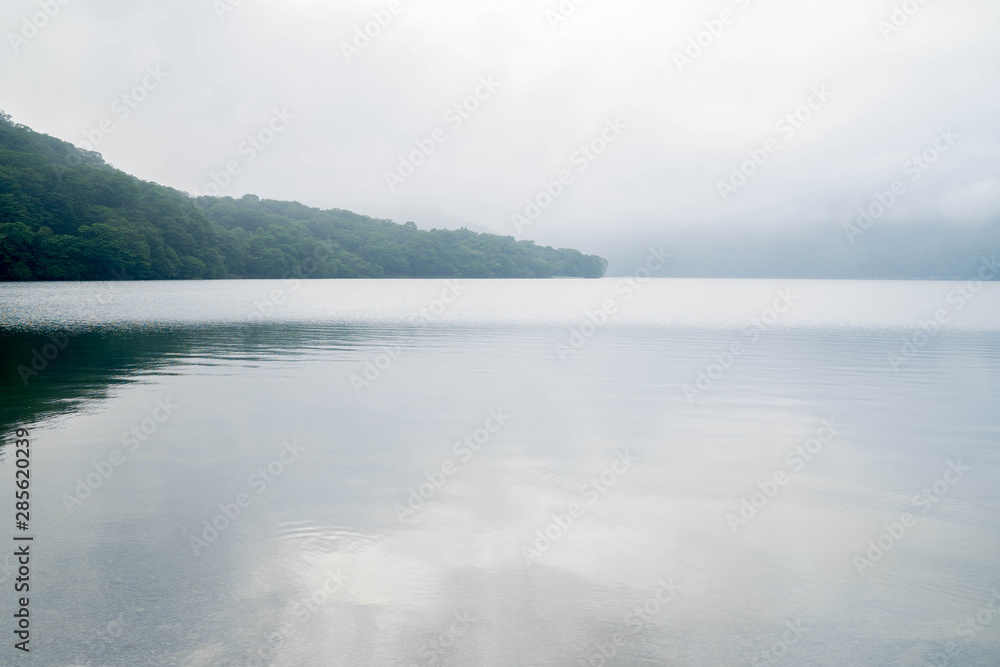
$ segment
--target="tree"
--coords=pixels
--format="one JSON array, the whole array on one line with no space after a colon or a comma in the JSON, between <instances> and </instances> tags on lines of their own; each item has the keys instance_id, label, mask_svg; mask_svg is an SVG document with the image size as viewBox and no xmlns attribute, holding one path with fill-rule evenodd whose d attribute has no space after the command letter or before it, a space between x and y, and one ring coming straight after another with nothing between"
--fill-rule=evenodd
<instances>
[{"instance_id":1,"label":"tree","mask_svg":"<svg viewBox=\"0 0 1000 667\"><path fill-rule=\"evenodd\" d=\"M605 260L566 249L554 249L491 234L477 234L466 229L420 231L412 221L400 224L336 209L321 211L296 202L262 200L256 196L190 198L187 194L135 178L106 164L102 157L13 123L10 116L0 111L0 221L3 245L0 255L0 278L7 280L110 280L117 270L137 279L276 278L295 276L322 278L442 277L513 278L604 275Z\"/></svg>"}]
</instances>

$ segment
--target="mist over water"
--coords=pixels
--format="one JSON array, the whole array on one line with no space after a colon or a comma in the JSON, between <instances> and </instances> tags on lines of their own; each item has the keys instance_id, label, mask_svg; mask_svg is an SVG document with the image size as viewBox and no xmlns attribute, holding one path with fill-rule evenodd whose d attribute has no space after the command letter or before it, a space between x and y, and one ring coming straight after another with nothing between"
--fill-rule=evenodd
<instances>
[{"instance_id":1,"label":"mist over water","mask_svg":"<svg viewBox=\"0 0 1000 667\"><path fill-rule=\"evenodd\" d=\"M598 281L385 281L356 281L4 285L0 290L2 473L12 477L12 428L31 429L38 645L26 663L44 665L599 665L922 665L948 655L948 665L996 665L1000 619L985 611L1000 585L1000 414L1000 290L990 283L961 297L963 283L658 280L631 283L617 278ZM37 349L46 365L23 379Z\"/></svg>"}]
</instances>

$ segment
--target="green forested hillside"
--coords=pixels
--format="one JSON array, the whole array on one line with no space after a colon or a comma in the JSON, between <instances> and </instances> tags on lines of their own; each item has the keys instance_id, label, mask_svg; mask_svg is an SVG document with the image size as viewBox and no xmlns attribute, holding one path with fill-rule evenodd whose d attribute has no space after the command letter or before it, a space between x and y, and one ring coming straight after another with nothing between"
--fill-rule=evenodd
<instances>
[{"instance_id":1,"label":"green forested hillside","mask_svg":"<svg viewBox=\"0 0 1000 667\"><path fill-rule=\"evenodd\" d=\"M482 278L601 277L608 262L575 250L535 246L533 242L463 230L419 231L413 223L397 224L336 209L323 211L292 202L261 200L250 194L241 199L202 197L196 200L181 191L137 179L107 165L100 156L14 123L0 111L0 280L103 280L118 277L139 279L283 278L292 276L314 278L448 277Z\"/></svg>"}]
</instances>

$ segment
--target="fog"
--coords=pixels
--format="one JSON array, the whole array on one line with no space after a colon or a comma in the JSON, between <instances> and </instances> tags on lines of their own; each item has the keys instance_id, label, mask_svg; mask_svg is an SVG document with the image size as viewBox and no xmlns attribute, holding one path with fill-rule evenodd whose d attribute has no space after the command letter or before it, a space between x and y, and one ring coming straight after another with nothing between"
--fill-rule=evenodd
<instances>
[{"instance_id":1,"label":"fog","mask_svg":"<svg viewBox=\"0 0 1000 667\"><path fill-rule=\"evenodd\" d=\"M669 246L681 274L924 277L942 260L973 272L985 243L996 249L998 106L998 4L985 0L936 2L743 0L717 2L458 0L347 2L242 0L100 3L11 0L0 9L6 44L0 51L0 104L17 122L99 152L120 170L188 192L287 199L435 228L463 226L608 256L613 274L626 272L651 243Z\"/></svg>"}]
</instances>

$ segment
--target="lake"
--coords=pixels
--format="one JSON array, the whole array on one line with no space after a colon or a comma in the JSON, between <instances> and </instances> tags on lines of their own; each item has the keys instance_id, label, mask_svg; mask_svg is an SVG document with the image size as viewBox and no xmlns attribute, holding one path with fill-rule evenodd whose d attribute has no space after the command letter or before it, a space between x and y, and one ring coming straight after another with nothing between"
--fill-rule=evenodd
<instances>
[{"instance_id":1,"label":"lake","mask_svg":"<svg viewBox=\"0 0 1000 667\"><path fill-rule=\"evenodd\" d=\"M1 492L9 501L8 537L31 534L31 652L18 663L45 665L255 666L402 665L999 665L1000 641L1000 287L996 283L636 279L547 281L270 281L0 284ZM27 534L14 528L15 430L30 432L31 520ZM16 558L0 558L2 630L12 644Z\"/></svg>"}]
</instances>

